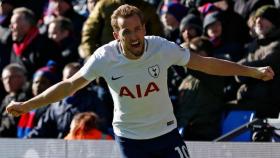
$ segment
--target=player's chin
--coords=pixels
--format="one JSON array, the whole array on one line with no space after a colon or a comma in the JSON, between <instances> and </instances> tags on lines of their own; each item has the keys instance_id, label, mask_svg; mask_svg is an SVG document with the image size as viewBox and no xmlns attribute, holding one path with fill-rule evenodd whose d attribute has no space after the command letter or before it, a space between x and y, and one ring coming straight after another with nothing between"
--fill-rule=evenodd
<instances>
[{"instance_id":1,"label":"player's chin","mask_svg":"<svg viewBox=\"0 0 280 158\"><path fill-rule=\"evenodd\" d=\"M131 48L131 53L132 51L133 55L137 56L141 56L143 53L142 49L139 47L135 47Z\"/></svg>"},{"instance_id":2,"label":"player's chin","mask_svg":"<svg viewBox=\"0 0 280 158\"><path fill-rule=\"evenodd\" d=\"M143 53L142 51L135 51L134 54L135 56L140 57L144 54Z\"/></svg>"}]
</instances>

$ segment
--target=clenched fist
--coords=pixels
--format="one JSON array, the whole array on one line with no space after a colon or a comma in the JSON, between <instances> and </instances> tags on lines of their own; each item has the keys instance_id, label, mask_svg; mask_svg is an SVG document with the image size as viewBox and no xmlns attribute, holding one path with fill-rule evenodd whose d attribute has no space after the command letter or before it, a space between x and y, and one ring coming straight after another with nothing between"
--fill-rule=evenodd
<instances>
[{"instance_id":1,"label":"clenched fist","mask_svg":"<svg viewBox=\"0 0 280 158\"><path fill-rule=\"evenodd\" d=\"M273 79L274 75L275 75L274 72L270 66L265 66L267 67L261 67L257 68L257 70L255 74L252 76L255 78L260 79L264 81L267 81Z\"/></svg>"},{"instance_id":2,"label":"clenched fist","mask_svg":"<svg viewBox=\"0 0 280 158\"><path fill-rule=\"evenodd\" d=\"M13 114L12 115L17 117L23 114L28 112L29 111L24 105L23 107L23 102L16 102L12 101L6 108L6 110L9 114Z\"/></svg>"}]
</instances>

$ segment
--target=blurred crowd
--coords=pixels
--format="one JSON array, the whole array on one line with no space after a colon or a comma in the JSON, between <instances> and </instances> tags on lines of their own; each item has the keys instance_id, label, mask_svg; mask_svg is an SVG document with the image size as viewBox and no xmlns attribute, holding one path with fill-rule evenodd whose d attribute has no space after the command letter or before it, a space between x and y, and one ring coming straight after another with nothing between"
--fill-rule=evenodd
<instances>
[{"instance_id":1,"label":"blurred crowd","mask_svg":"<svg viewBox=\"0 0 280 158\"><path fill-rule=\"evenodd\" d=\"M221 121L228 111L232 109L253 110L258 118L278 117L280 110L280 97L278 96L280 84L280 27L280 0L27 0L0 0L0 68L2 85L0 83L0 137L19 138L49 138L72 139L114 139L114 136L111 123L113 118L113 102L104 78L99 78L88 86L56 103L31 111L19 117L14 117L6 113L5 108L10 101L24 101L39 94L54 84L70 77L81 68L88 58L97 48L113 39L110 17L114 10L119 6L125 3L136 6L145 13L147 35L154 35L164 37L193 52L203 56L229 60L250 66L271 66L275 72L275 78L267 82L245 77L224 77L214 76L176 66L170 67L168 71L168 87L179 129L184 128L182 135L185 140L196 140L209 141L221 136Z\"/></svg>"}]
</instances>

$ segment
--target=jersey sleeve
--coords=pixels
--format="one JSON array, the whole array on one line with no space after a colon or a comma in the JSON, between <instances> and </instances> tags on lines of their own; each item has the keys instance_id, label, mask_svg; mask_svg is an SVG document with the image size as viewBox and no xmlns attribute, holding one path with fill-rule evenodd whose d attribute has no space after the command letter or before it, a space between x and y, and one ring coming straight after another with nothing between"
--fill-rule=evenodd
<instances>
[{"instance_id":1,"label":"jersey sleeve","mask_svg":"<svg viewBox=\"0 0 280 158\"><path fill-rule=\"evenodd\" d=\"M101 76L99 72L102 72L101 67L102 69L101 64L101 58L97 55L94 53L87 61L84 65L79 71L80 74L87 80L91 81L95 79L100 76Z\"/></svg>"},{"instance_id":2,"label":"jersey sleeve","mask_svg":"<svg viewBox=\"0 0 280 158\"><path fill-rule=\"evenodd\" d=\"M162 41L161 46L162 44L163 58L164 62L169 66L174 65L185 66L188 62L190 57L190 53L188 49L182 47L173 42L171 42L165 39L162 39Z\"/></svg>"}]
</instances>

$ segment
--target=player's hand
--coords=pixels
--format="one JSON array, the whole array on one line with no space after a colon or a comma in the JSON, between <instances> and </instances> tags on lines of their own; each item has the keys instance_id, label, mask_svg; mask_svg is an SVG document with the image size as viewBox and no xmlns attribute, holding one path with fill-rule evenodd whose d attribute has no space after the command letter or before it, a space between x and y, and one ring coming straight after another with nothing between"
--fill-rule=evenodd
<instances>
[{"instance_id":1,"label":"player's hand","mask_svg":"<svg viewBox=\"0 0 280 158\"><path fill-rule=\"evenodd\" d=\"M16 102L12 101L6 108L7 113L11 114L12 115L17 117L23 114L28 112L29 110L22 105L24 103L22 102Z\"/></svg>"},{"instance_id":2,"label":"player's hand","mask_svg":"<svg viewBox=\"0 0 280 158\"><path fill-rule=\"evenodd\" d=\"M257 70L254 76L255 78L260 79L264 81L267 81L273 79L273 78L275 74L271 67L269 66L265 66L267 67L261 67L257 68Z\"/></svg>"}]
</instances>

